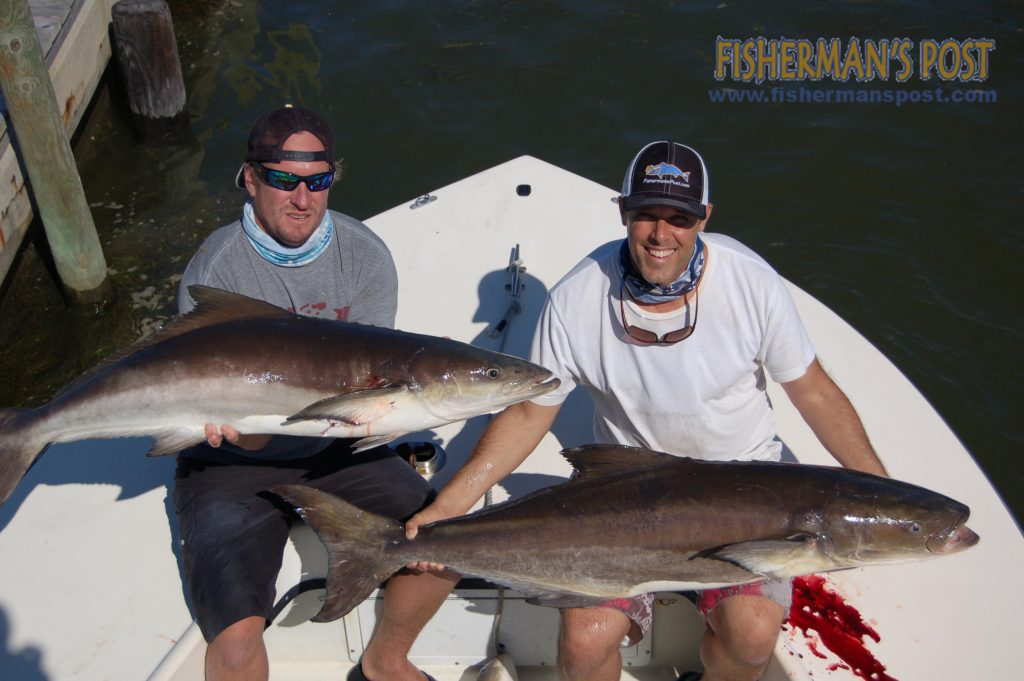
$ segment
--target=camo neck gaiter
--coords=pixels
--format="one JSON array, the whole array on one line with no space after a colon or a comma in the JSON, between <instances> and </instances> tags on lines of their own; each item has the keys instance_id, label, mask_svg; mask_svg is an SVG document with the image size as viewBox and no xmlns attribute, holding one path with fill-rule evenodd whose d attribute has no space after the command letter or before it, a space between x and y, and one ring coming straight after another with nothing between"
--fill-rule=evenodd
<instances>
[{"instance_id":1,"label":"camo neck gaiter","mask_svg":"<svg viewBox=\"0 0 1024 681\"><path fill-rule=\"evenodd\" d=\"M301 246L292 248L282 245L261 229L255 220L251 201L244 204L242 220L243 230L250 243L259 255L272 264L284 267L298 267L312 262L324 252L332 239L334 231L333 221L329 211L325 211L324 216L319 226Z\"/></svg>"},{"instance_id":2,"label":"camo neck gaiter","mask_svg":"<svg viewBox=\"0 0 1024 681\"><path fill-rule=\"evenodd\" d=\"M620 264L622 268L625 286L634 300L641 303L661 303L677 299L694 289L699 281L705 262L705 248L702 240L698 234L695 244L695 249L688 265L674 282L664 286L653 284L645 280L633 264L629 251L628 239L623 241L620 251Z\"/></svg>"}]
</instances>

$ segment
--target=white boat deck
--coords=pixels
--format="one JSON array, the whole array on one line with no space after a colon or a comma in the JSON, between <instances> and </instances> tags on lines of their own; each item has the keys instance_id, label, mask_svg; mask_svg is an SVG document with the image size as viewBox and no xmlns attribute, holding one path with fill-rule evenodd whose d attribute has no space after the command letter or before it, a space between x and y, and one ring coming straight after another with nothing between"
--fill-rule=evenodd
<instances>
[{"instance_id":1,"label":"white boat deck","mask_svg":"<svg viewBox=\"0 0 1024 681\"><path fill-rule=\"evenodd\" d=\"M55 446L35 465L0 514L0 679L201 679L204 647L185 604L176 550L176 528L167 498L174 461L145 459L145 440L90 442ZM827 581L880 635L865 644L890 677L904 681L939 678L1016 679L1017 614L1024 609L1024 596L1011 585L1024 559L1024 538L985 477L946 425L898 370L850 327L795 287L793 293L822 361L855 404L890 474L951 496L971 506L970 527L982 535L980 544L966 552L928 562L831 573ZM525 354L547 289L592 248L623 235L610 190L531 157L522 157L433 192L437 199L412 210L410 201L367 221L392 247L401 283L399 328L446 336L519 355ZM375 604L372 599L342 620L324 625L303 622L317 608L317 592L306 593L290 605L267 633L273 680L342 678L371 632ZM492 628L498 595L492 590L457 592L413 649L413 659L441 681L475 679L475 668L493 653ZM628 651L623 679L667 680L697 664L696 649L701 624L693 606L678 596L664 593L657 607L654 639ZM574 394L539 449L493 493L495 502L552 483L570 471L557 450L590 441L589 400ZM553 679L555 611L525 605L509 594L497 636L519 664L523 681ZM849 681L859 678L820 642L792 629L783 634L766 680ZM776 386L770 387L782 437L801 462L833 464ZM431 479L439 487L464 460L486 423L482 417L405 439L434 439L446 448L449 464ZM280 593L306 578L323 575L323 550L305 527L294 534L298 549L289 548L279 584ZM491 336L508 305L506 264L517 243L525 270L521 313L513 318L505 338ZM529 195L516 193L520 185L529 185Z\"/></svg>"}]
</instances>

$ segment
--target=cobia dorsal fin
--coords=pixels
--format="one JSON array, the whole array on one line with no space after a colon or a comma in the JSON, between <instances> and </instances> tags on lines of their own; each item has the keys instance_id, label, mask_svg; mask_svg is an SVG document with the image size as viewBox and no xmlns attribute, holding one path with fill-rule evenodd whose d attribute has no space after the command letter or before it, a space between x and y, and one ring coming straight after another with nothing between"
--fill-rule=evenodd
<instances>
[{"instance_id":1,"label":"cobia dorsal fin","mask_svg":"<svg viewBox=\"0 0 1024 681\"><path fill-rule=\"evenodd\" d=\"M270 303L233 292L202 285L193 285L188 287L189 294L196 303L196 307L186 314L175 318L166 323L160 330L125 349L127 354L203 327L225 322L251 318L280 316L289 317L295 316L286 310Z\"/></svg>"},{"instance_id":2,"label":"cobia dorsal fin","mask_svg":"<svg viewBox=\"0 0 1024 681\"><path fill-rule=\"evenodd\" d=\"M680 460L680 458L666 453L631 446L603 444L592 444L563 450L561 454L577 471L575 479L624 471L634 471L639 467Z\"/></svg>"},{"instance_id":3,"label":"cobia dorsal fin","mask_svg":"<svg viewBox=\"0 0 1024 681\"><path fill-rule=\"evenodd\" d=\"M278 316L295 316L286 310L270 303L232 292L203 285L193 285L188 287L189 293L196 302L196 307L187 314L171 319L159 330L107 356L60 390L54 397L58 397L77 388L102 370L135 353L196 329L223 322L259 317Z\"/></svg>"},{"instance_id":4,"label":"cobia dorsal fin","mask_svg":"<svg viewBox=\"0 0 1024 681\"><path fill-rule=\"evenodd\" d=\"M196 303L196 307L187 314L181 317L180 321L191 320L196 327L232 320L268 316L294 316L291 312L271 303L234 292L203 285L190 285L188 289L189 294Z\"/></svg>"}]
</instances>

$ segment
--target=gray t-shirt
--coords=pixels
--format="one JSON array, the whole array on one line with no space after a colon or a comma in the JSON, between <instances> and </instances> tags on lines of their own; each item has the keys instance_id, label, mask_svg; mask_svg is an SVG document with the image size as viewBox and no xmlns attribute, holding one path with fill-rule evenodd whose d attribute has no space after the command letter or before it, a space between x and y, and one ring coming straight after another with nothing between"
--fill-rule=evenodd
<instances>
[{"instance_id":1,"label":"gray t-shirt","mask_svg":"<svg viewBox=\"0 0 1024 681\"><path fill-rule=\"evenodd\" d=\"M195 306L187 291L188 285L201 284L257 298L303 315L393 328L397 309L397 272L390 252L382 240L361 222L343 214L331 211L335 234L327 248L315 261L299 267L284 267L270 263L258 254L245 236L240 220L222 227L210 235L189 262L179 286L178 297L179 312L185 314ZM218 450L203 444L186 451L187 455L210 460L237 462L244 459L283 460L312 456L327 447L333 440L326 438L275 436L265 448L255 454L226 443Z\"/></svg>"}]
</instances>

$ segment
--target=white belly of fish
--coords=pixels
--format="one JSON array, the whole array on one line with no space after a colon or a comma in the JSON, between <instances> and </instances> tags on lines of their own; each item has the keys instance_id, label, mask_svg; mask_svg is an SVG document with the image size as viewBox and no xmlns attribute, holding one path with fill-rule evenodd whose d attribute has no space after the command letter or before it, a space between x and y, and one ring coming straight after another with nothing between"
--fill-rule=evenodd
<instances>
[{"instance_id":1,"label":"white belly of fish","mask_svg":"<svg viewBox=\"0 0 1024 681\"><path fill-rule=\"evenodd\" d=\"M370 437L391 434L401 434L438 426L448 422L423 408L418 400L409 400L408 404L396 405L396 408L381 416L358 423L352 423L337 419L310 419L287 421L291 414L256 414L237 419L231 425L242 433L268 433L301 436L341 438Z\"/></svg>"},{"instance_id":2,"label":"white belly of fish","mask_svg":"<svg viewBox=\"0 0 1024 681\"><path fill-rule=\"evenodd\" d=\"M450 421L428 409L428 404L415 392L407 390L373 394L324 406L324 411L332 413L322 418L308 416L296 419L296 415L328 400L317 401L319 396L310 391L286 386L257 392L229 389L213 380L196 381L189 385L154 385L123 392L103 399L80 401L38 423L35 436L44 442L68 442L86 439L150 436L155 439L150 455L171 454L204 441L206 424L229 425L242 434L281 434L299 436L343 438L380 438L380 444L403 434L441 425Z\"/></svg>"}]
</instances>

